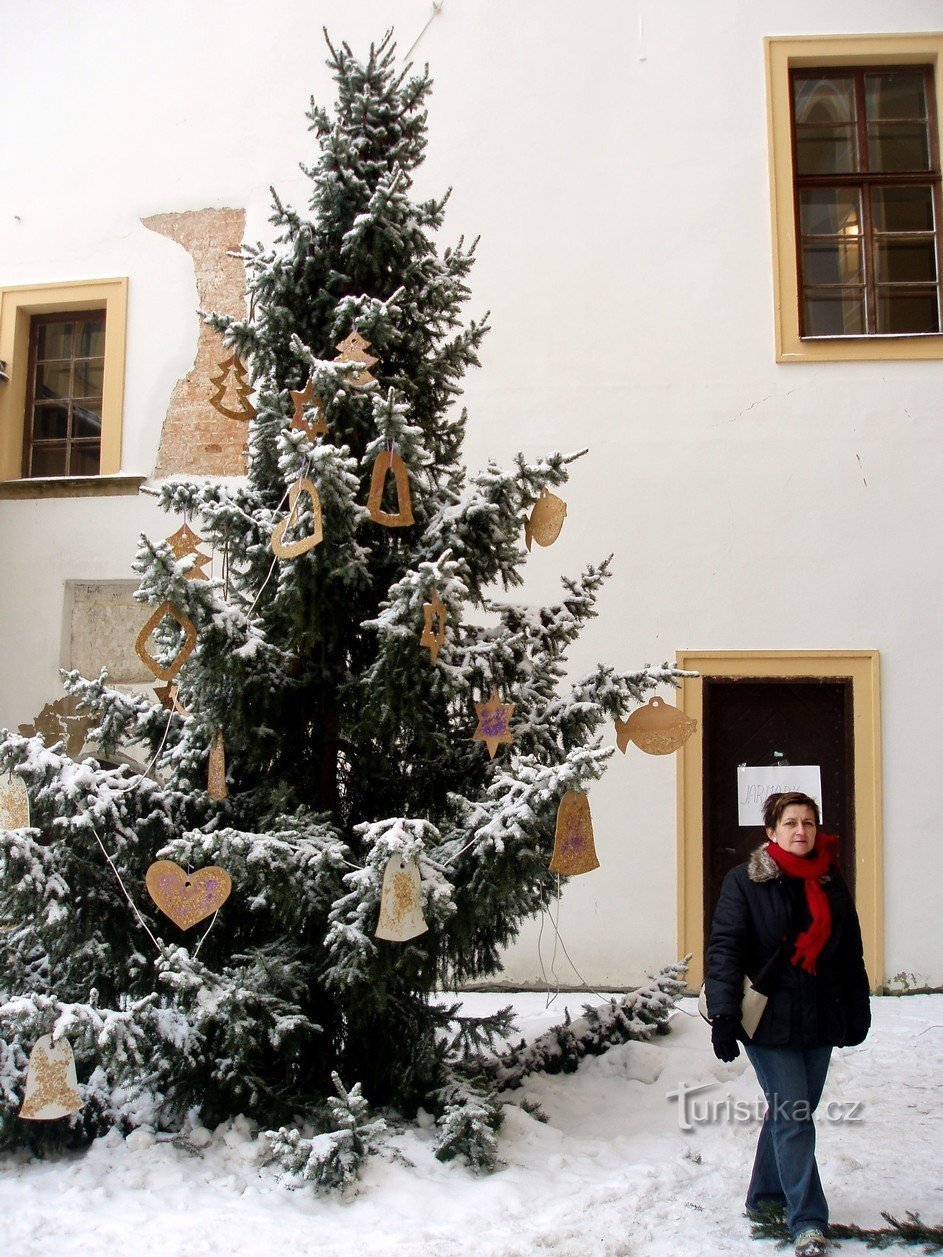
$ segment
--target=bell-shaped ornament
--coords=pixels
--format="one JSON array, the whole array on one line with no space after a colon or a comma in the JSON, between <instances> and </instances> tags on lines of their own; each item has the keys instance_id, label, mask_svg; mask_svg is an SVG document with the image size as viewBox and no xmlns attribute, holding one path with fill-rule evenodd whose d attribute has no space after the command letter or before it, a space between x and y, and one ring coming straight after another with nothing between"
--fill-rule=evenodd
<instances>
[{"instance_id":1,"label":"bell-shaped ornament","mask_svg":"<svg viewBox=\"0 0 943 1257\"><path fill-rule=\"evenodd\" d=\"M421 879L418 867L414 861L398 854L390 858L385 868L382 886L379 918L375 934L377 938L392 941L405 942L427 931L428 927L423 917L421 906Z\"/></svg>"},{"instance_id":2,"label":"bell-shaped ornament","mask_svg":"<svg viewBox=\"0 0 943 1257\"><path fill-rule=\"evenodd\" d=\"M83 1102L77 1088L76 1067L70 1042L63 1039L54 1044L51 1035L44 1035L37 1040L30 1055L23 1102L18 1117L27 1120L52 1120L70 1115L83 1107Z\"/></svg>"},{"instance_id":3,"label":"bell-shaped ornament","mask_svg":"<svg viewBox=\"0 0 943 1257\"><path fill-rule=\"evenodd\" d=\"M584 792L570 791L564 795L558 808L553 855L549 867L551 872L572 876L592 871L600 866L595 850L593 828L588 797Z\"/></svg>"},{"instance_id":4,"label":"bell-shaped ornament","mask_svg":"<svg viewBox=\"0 0 943 1257\"><path fill-rule=\"evenodd\" d=\"M616 721L617 746L625 754L629 741L633 741L644 751L650 754L669 754L678 750L690 738L697 728L697 721L684 714L671 704L657 696L650 699L648 703L634 711L626 721Z\"/></svg>"},{"instance_id":5,"label":"bell-shaped ornament","mask_svg":"<svg viewBox=\"0 0 943 1257\"><path fill-rule=\"evenodd\" d=\"M0 829L14 829L30 827L29 799L26 785L22 777L11 772L5 776L0 776Z\"/></svg>"},{"instance_id":6,"label":"bell-shaped ornament","mask_svg":"<svg viewBox=\"0 0 943 1257\"><path fill-rule=\"evenodd\" d=\"M372 519L377 523L387 527L401 527L413 524L414 520L412 510L408 476L405 464L400 456L395 450L381 451L374 463L368 500L368 509ZM390 472L393 474L397 493L397 509L396 513L385 511L382 507L382 500L387 477Z\"/></svg>"}]
</instances>

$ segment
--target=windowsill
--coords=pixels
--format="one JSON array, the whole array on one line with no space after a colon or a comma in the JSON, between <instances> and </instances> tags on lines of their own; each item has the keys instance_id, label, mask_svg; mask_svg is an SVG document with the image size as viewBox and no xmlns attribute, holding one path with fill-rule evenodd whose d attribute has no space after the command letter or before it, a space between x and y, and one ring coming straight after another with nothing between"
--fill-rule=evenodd
<instances>
[{"instance_id":1,"label":"windowsill","mask_svg":"<svg viewBox=\"0 0 943 1257\"><path fill-rule=\"evenodd\" d=\"M136 495L146 476L112 475L30 478L0 481L0 500L130 495Z\"/></svg>"},{"instance_id":2,"label":"windowsill","mask_svg":"<svg viewBox=\"0 0 943 1257\"><path fill-rule=\"evenodd\" d=\"M873 333L821 335L802 335L798 338L803 342L818 343L840 341L914 341L938 339L943 336L943 332L929 333L922 333L911 332L907 333Z\"/></svg>"}]
</instances>

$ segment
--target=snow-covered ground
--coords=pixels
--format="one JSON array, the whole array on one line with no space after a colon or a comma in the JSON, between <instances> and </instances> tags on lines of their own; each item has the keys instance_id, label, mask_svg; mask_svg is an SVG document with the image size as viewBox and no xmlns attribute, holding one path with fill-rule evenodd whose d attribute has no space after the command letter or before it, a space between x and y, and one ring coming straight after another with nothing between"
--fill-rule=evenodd
<instances>
[{"instance_id":1,"label":"snow-covered ground","mask_svg":"<svg viewBox=\"0 0 943 1257\"><path fill-rule=\"evenodd\" d=\"M775 1253L773 1242L752 1242L741 1209L756 1133L759 1090L745 1058L724 1066L711 1055L708 1029L686 999L669 1035L649 1044L629 1043L585 1062L575 1076L535 1076L511 1096L501 1140L504 1169L479 1179L458 1164L442 1165L431 1155L431 1132L420 1127L392 1141L404 1160L373 1158L355 1197L339 1201L286 1190L258 1170L259 1145L244 1122L195 1135L205 1146L195 1155L138 1130L126 1140L113 1133L82 1154L42 1162L0 1157L0 1251L7 1257L122 1254L126 1257L201 1257L208 1254L357 1256L394 1252L400 1257L658 1256ZM875 999L874 1028L865 1045L835 1054L819 1118L819 1161L834 1220L881 1226L880 1211L918 1211L928 1223L943 1220L943 1132L937 1095L943 1060L943 995ZM540 994L498 995L466 995L467 1010L482 1013L513 1000L522 1034L531 1038L561 1019L565 1003L576 1016L581 997L560 996L548 1011ZM538 1102L548 1118L545 1125L515 1106L525 1099ZM669 1093L710 1083L682 1103ZM867 1251L862 1244L844 1242L844 1257Z\"/></svg>"}]
</instances>

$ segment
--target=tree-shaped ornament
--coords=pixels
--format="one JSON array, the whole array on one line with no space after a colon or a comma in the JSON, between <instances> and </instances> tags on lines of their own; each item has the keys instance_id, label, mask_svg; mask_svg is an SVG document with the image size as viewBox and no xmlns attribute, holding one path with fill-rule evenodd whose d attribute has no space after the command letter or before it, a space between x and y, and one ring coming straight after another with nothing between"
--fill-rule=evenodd
<instances>
[{"instance_id":1,"label":"tree-shaped ornament","mask_svg":"<svg viewBox=\"0 0 943 1257\"><path fill-rule=\"evenodd\" d=\"M30 824L29 796L25 782L21 776L10 772L0 777L0 829L6 830L28 828Z\"/></svg>"},{"instance_id":2,"label":"tree-shaped ornament","mask_svg":"<svg viewBox=\"0 0 943 1257\"><path fill-rule=\"evenodd\" d=\"M447 617L447 608L440 598L437 592L434 588L431 602L423 604L424 626L420 639L420 646L429 649L431 662L436 664L440 648L445 640Z\"/></svg>"},{"instance_id":3,"label":"tree-shaped ornament","mask_svg":"<svg viewBox=\"0 0 943 1257\"><path fill-rule=\"evenodd\" d=\"M567 512L567 506L565 502L547 489L543 489L525 525L525 542L527 550L531 550L532 541L536 541L540 545L545 547L554 543L560 534Z\"/></svg>"},{"instance_id":4,"label":"tree-shaped ornament","mask_svg":"<svg viewBox=\"0 0 943 1257\"><path fill-rule=\"evenodd\" d=\"M339 352L334 361L338 363L345 363L352 362L361 364L362 370L348 377L348 382L355 386L360 387L376 382L376 378L371 374L369 369L377 364L379 359L366 352L370 347L370 342L363 338L359 332L355 329L342 341L335 345Z\"/></svg>"},{"instance_id":5,"label":"tree-shaped ornament","mask_svg":"<svg viewBox=\"0 0 943 1257\"><path fill-rule=\"evenodd\" d=\"M139 633L135 646L136 653L158 679L167 682L173 679L195 647L197 638L197 632L192 620L169 601L165 601L157 608ZM179 624L184 633L184 638L176 654L169 664L164 665L149 652L148 643L152 633L161 623L168 616Z\"/></svg>"},{"instance_id":6,"label":"tree-shaped ornament","mask_svg":"<svg viewBox=\"0 0 943 1257\"><path fill-rule=\"evenodd\" d=\"M658 696L654 696L643 706L634 710L626 721L617 720L615 724L618 749L625 753L629 742L634 741L644 752L661 755L675 752L692 736L697 727L697 721L681 712L674 706Z\"/></svg>"},{"instance_id":7,"label":"tree-shaped ornament","mask_svg":"<svg viewBox=\"0 0 943 1257\"><path fill-rule=\"evenodd\" d=\"M221 374L210 379L217 387L210 399L210 404L222 415L235 421L247 422L255 417L256 411L249 400L253 387L248 381L246 367L235 353L217 363Z\"/></svg>"},{"instance_id":8,"label":"tree-shaped ornament","mask_svg":"<svg viewBox=\"0 0 943 1257\"><path fill-rule=\"evenodd\" d=\"M188 580L207 580L207 573L202 569L210 560L210 556L202 554L198 548L203 541L185 522L180 528L166 539L176 560L180 560L191 555L195 558L194 564L187 573Z\"/></svg>"},{"instance_id":9,"label":"tree-shaped ornament","mask_svg":"<svg viewBox=\"0 0 943 1257\"><path fill-rule=\"evenodd\" d=\"M302 477L291 486L288 499L289 508L287 516L273 529L271 540L271 548L276 555L283 559L293 559L316 547L323 540L323 528L320 498L316 487L309 479ZM310 533L292 542L285 542L284 537L287 530L295 522L299 498L305 493L311 501L312 524Z\"/></svg>"},{"instance_id":10,"label":"tree-shaped ornament","mask_svg":"<svg viewBox=\"0 0 943 1257\"><path fill-rule=\"evenodd\" d=\"M46 1121L68 1116L82 1108L83 1102L78 1090L74 1056L70 1043L64 1038L55 1043L48 1033L37 1040L30 1055L22 1105L18 1116L25 1120Z\"/></svg>"},{"instance_id":11,"label":"tree-shaped ornament","mask_svg":"<svg viewBox=\"0 0 943 1257\"><path fill-rule=\"evenodd\" d=\"M414 523L408 477L406 466L397 451L392 450L380 452L374 463L368 501L368 507L372 520L385 527L405 527ZM397 496L397 512L388 512L382 509L382 501L387 478L391 471L394 477Z\"/></svg>"},{"instance_id":12,"label":"tree-shaped ornament","mask_svg":"<svg viewBox=\"0 0 943 1257\"><path fill-rule=\"evenodd\" d=\"M312 443L317 437L328 434L328 426L324 418L324 399L315 393L313 379L309 378L304 390L289 390L294 404L294 411L291 428L304 432ZM315 411L314 418L308 418L305 413Z\"/></svg>"},{"instance_id":13,"label":"tree-shaped ornament","mask_svg":"<svg viewBox=\"0 0 943 1257\"><path fill-rule=\"evenodd\" d=\"M492 688L488 702L474 704L479 721L473 735L473 740L480 740L486 743L490 759L496 754L498 745L513 743L513 738L510 728L510 720L515 708L515 704L502 703L496 687Z\"/></svg>"},{"instance_id":14,"label":"tree-shaped ornament","mask_svg":"<svg viewBox=\"0 0 943 1257\"><path fill-rule=\"evenodd\" d=\"M193 872L187 872L173 861L159 859L148 867L145 879L147 890L157 907L182 930L188 930L218 910L229 897L232 887L230 875L223 868L216 866L203 867Z\"/></svg>"},{"instance_id":15,"label":"tree-shaped ornament","mask_svg":"<svg viewBox=\"0 0 943 1257\"><path fill-rule=\"evenodd\" d=\"M553 855L549 866L551 872L572 876L592 871L600 866L595 850L593 829L588 796L582 791L568 791L561 800L557 814Z\"/></svg>"},{"instance_id":16,"label":"tree-shaped ornament","mask_svg":"<svg viewBox=\"0 0 943 1257\"><path fill-rule=\"evenodd\" d=\"M424 919L421 904L421 876L415 862L397 854L389 859L385 867L381 891L380 911L375 937L390 941L404 942L420 935L429 929Z\"/></svg>"}]
</instances>

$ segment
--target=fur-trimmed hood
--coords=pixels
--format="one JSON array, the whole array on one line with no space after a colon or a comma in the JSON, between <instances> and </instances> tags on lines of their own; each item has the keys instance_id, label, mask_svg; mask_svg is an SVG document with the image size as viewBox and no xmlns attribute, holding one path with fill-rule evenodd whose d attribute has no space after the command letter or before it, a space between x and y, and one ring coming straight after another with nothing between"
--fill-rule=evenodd
<instances>
[{"instance_id":1,"label":"fur-trimmed hood","mask_svg":"<svg viewBox=\"0 0 943 1257\"><path fill-rule=\"evenodd\" d=\"M748 875L751 881L758 883L765 883L785 875L782 870L769 854L765 843L753 851L748 862ZM824 883L829 880L831 874L827 873L819 880Z\"/></svg>"}]
</instances>

